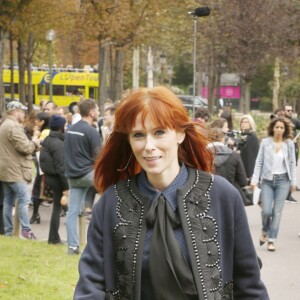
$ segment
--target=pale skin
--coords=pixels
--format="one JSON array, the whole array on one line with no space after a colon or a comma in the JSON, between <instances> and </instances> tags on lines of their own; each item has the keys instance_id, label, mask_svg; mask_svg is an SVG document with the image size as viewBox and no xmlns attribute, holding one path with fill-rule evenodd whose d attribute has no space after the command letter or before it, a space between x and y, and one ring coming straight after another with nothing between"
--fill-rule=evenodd
<instances>
[{"instance_id":1,"label":"pale skin","mask_svg":"<svg viewBox=\"0 0 300 300\"><path fill-rule=\"evenodd\" d=\"M170 185L179 173L180 167L178 157L178 148L185 138L185 133L177 131L173 129L163 128L157 127L147 116L143 126L140 114L136 120L135 126L132 128L132 132L129 135L129 142L133 152L138 162L146 173L150 184L160 192Z\"/></svg>"},{"instance_id":2,"label":"pale skin","mask_svg":"<svg viewBox=\"0 0 300 300\"><path fill-rule=\"evenodd\" d=\"M96 107L89 112L88 116L82 117L82 120L86 121L89 125L90 125L94 124L92 123L98 120L100 113L98 105L96 105Z\"/></svg>"},{"instance_id":3,"label":"pale skin","mask_svg":"<svg viewBox=\"0 0 300 300\"><path fill-rule=\"evenodd\" d=\"M286 117L291 119L292 118L293 110L292 106L286 106L284 107L284 111L285 117Z\"/></svg>"},{"instance_id":4,"label":"pale skin","mask_svg":"<svg viewBox=\"0 0 300 300\"><path fill-rule=\"evenodd\" d=\"M243 118L245 119L242 119L240 123L240 127L241 131L250 130L251 128L250 124L247 118Z\"/></svg>"},{"instance_id":5,"label":"pale skin","mask_svg":"<svg viewBox=\"0 0 300 300\"><path fill-rule=\"evenodd\" d=\"M283 135L285 131L285 125L283 122L279 121L275 123L273 130L274 135L273 136L273 141L275 145L275 151L276 153L279 152L282 146L283 140ZM293 192L296 190L296 186L291 186L290 189L291 192ZM254 189L256 186L256 184L252 184L252 182L250 186L254 191Z\"/></svg>"}]
</instances>

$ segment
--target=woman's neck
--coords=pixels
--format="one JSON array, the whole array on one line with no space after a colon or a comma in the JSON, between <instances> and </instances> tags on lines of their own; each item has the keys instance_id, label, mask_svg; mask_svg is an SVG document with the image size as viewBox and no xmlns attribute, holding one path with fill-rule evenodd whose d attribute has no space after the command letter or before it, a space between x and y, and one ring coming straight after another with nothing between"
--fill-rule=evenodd
<instances>
[{"instance_id":1,"label":"woman's neck","mask_svg":"<svg viewBox=\"0 0 300 300\"><path fill-rule=\"evenodd\" d=\"M273 140L275 143L279 143L283 141L282 137L275 137L274 135Z\"/></svg>"}]
</instances>

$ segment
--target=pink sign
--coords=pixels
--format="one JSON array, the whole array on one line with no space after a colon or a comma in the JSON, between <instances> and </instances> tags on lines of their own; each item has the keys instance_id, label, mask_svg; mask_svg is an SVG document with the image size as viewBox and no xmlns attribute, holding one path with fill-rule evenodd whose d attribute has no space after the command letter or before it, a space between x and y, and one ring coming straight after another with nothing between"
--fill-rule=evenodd
<instances>
[{"instance_id":1,"label":"pink sign","mask_svg":"<svg viewBox=\"0 0 300 300\"><path fill-rule=\"evenodd\" d=\"M226 98L230 98L239 99L240 97L240 86L221 86L220 89L220 97L226 99ZM202 90L202 97L207 98L208 98L208 89L207 87L203 87ZM214 92L215 96L216 96L216 91Z\"/></svg>"}]
</instances>

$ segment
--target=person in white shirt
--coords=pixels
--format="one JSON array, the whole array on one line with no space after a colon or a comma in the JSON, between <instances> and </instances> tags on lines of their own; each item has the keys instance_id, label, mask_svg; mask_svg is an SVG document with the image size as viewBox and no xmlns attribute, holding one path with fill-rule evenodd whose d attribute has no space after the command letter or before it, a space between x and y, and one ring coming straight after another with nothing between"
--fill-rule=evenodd
<instances>
[{"instance_id":1,"label":"person in white shirt","mask_svg":"<svg viewBox=\"0 0 300 300\"><path fill-rule=\"evenodd\" d=\"M261 179L262 225L262 233L259 241L261 246L268 241L268 251L275 251L275 242L277 238L279 229L281 216L283 209L284 203L289 191L293 192L296 188L296 167L294 151L294 144L292 140L293 136L291 122L285 118L279 117L271 120L267 128L268 137L262 140L256 161L251 184L253 190Z\"/></svg>"}]
</instances>

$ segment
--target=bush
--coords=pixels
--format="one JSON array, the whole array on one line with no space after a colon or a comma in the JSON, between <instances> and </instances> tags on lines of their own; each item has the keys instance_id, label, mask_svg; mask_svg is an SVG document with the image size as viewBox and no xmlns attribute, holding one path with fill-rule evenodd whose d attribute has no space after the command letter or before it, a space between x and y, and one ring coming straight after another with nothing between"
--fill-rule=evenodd
<instances>
[{"instance_id":1,"label":"bush","mask_svg":"<svg viewBox=\"0 0 300 300\"><path fill-rule=\"evenodd\" d=\"M260 101L259 107L261 111L268 112L272 111L272 99L267 97L262 97L261 96Z\"/></svg>"}]
</instances>

